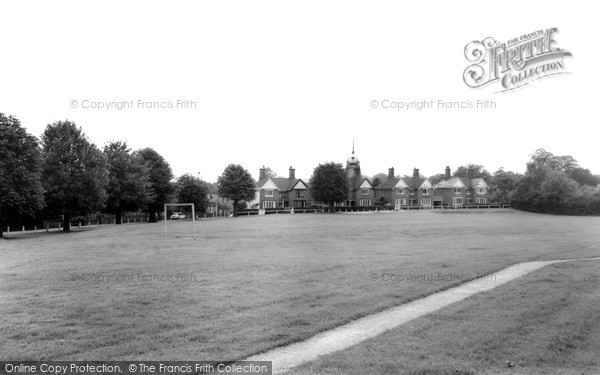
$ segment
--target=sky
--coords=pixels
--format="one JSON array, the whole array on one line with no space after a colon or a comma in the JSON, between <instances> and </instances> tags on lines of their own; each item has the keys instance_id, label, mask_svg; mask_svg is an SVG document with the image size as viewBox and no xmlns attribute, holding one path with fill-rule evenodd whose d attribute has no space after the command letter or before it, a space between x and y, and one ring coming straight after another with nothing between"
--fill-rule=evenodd
<instances>
[{"instance_id":1,"label":"sky","mask_svg":"<svg viewBox=\"0 0 600 375\"><path fill-rule=\"evenodd\" d=\"M484 165L491 172L501 169L523 172L530 155L540 147L558 155L573 155L583 167L599 174L597 102L599 52L593 2L519 1L490 2L304 1L225 1L213 2L97 1L4 2L0 5L2 46L0 64L0 112L17 117L30 133L39 136L47 125L58 120L73 120L99 148L111 140L123 140L133 149L152 147L164 156L177 176L188 172L212 183L229 163L242 164L256 179L263 164L284 177L292 165L298 178L308 179L317 164L330 161L345 163L353 144L364 174L386 173L393 166L397 174L411 174L415 167L428 176L471 163ZM491 36L502 43L536 30L556 27L555 44L573 54L564 60L566 74L540 79L519 89L503 92L498 82L476 89L466 86L462 74L471 63L464 57L467 43ZM496 108L438 108L439 102L476 102L493 101ZM435 102L434 108L419 110L390 108L394 102Z\"/></svg>"}]
</instances>

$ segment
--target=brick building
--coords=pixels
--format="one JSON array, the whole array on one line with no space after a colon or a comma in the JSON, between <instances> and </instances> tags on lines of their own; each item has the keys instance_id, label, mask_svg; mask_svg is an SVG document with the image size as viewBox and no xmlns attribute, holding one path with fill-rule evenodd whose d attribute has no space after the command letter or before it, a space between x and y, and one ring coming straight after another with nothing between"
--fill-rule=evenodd
<instances>
[{"instance_id":1,"label":"brick building","mask_svg":"<svg viewBox=\"0 0 600 375\"><path fill-rule=\"evenodd\" d=\"M269 178L266 173L266 169L263 165L259 172L259 180L257 184L257 201L259 208L263 209L286 208L303 208L309 206L309 202L308 185L301 179L295 178L295 170L290 165L288 178Z\"/></svg>"},{"instance_id":2,"label":"brick building","mask_svg":"<svg viewBox=\"0 0 600 375\"><path fill-rule=\"evenodd\" d=\"M444 180L435 185L435 194L437 199L442 202L441 205L454 206L459 206L473 204L490 204L490 196L489 187L483 178L473 178L473 169L469 169L467 177L452 177L449 165L445 170L445 175Z\"/></svg>"}]
</instances>

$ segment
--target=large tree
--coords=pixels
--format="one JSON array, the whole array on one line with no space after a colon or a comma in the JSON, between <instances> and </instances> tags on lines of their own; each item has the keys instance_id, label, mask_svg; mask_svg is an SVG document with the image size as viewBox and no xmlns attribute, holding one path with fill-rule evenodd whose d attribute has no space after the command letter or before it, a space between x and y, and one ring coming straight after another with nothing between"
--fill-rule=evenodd
<instances>
[{"instance_id":1,"label":"large tree","mask_svg":"<svg viewBox=\"0 0 600 375\"><path fill-rule=\"evenodd\" d=\"M205 212L208 200L207 198L208 190L205 184L200 179L189 174L184 174L177 179L176 186L176 191L177 201L180 203L193 203L196 212L201 213Z\"/></svg>"},{"instance_id":2,"label":"large tree","mask_svg":"<svg viewBox=\"0 0 600 375\"><path fill-rule=\"evenodd\" d=\"M523 177L519 180L511 200L511 205L516 208L528 211L562 214L600 214L600 189L593 187L594 183L591 173L579 166L576 160L571 155L557 156L543 149L538 149L531 155L530 160L527 164L527 170Z\"/></svg>"},{"instance_id":3,"label":"large tree","mask_svg":"<svg viewBox=\"0 0 600 375\"><path fill-rule=\"evenodd\" d=\"M233 216L237 216L238 212L238 203L241 201L250 201L254 199L256 195L256 184L250 173L240 165L230 164L225 169L222 175L218 177L217 185L219 196L227 198L233 201Z\"/></svg>"},{"instance_id":4,"label":"large tree","mask_svg":"<svg viewBox=\"0 0 600 375\"><path fill-rule=\"evenodd\" d=\"M170 165L158 152L151 148L145 148L134 153L140 156L149 168L149 178L151 185L150 199L147 205L147 211L149 215L149 222L156 222L156 213L162 212L165 203L168 202L171 195L174 191L174 187L171 181L174 178Z\"/></svg>"},{"instance_id":5,"label":"large tree","mask_svg":"<svg viewBox=\"0 0 600 375\"><path fill-rule=\"evenodd\" d=\"M335 203L345 202L348 198L350 190L345 170L341 163L329 162L328 163L320 164L315 168L313 174L310 179L309 186L310 194L316 202L320 202L328 204L330 208L330 212L334 212L334 207Z\"/></svg>"},{"instance_id":6,"label":"large tree","mask_svg":"<svg viewBox=\"0 0 600 375\"><path fill-rule=\"evenodd\" d=\"M40 179L41 175L41 155L37 139L26 132L17 118L0 113L0 238L2 234L2 228L11 221L23 217L32 217L44 206L43 191Z\"/></svg>"},{"instance_id":7,"label":"large tree","mask_svg":"<svg viewBox=\"0 0 600 375\"><path fill-rule=\"evenodd\" d=\"M577 182L581 185L587 185L592 187L596 186L600 183L600 179L598 176L594 176L589 169L582 168L580 167L576 167L571 170L568 174L570 178L571 178Z\"/></svg>"},{"instance_id":8,"label":"large tree","mask_svg":"<svg viewBox=\"0 0 600 375\"><path fill-rule=\"evenodd\" d=\"M146 204L150 201L150 190L149 171L142 158L138 155L132 154L126 143L119 141L113 141L104 146L104 151L107 161L109 175L108 184L106 188L108 197L106 203L105 211L116 216L115 224L121 224L122 213L129 211L137 211L146 208Z\"/></svg>"},{"instance_id":9,"label":"large tree","mask_svg":"<svg viewBox=\"0 0 600 375\"><path fill-rule=\"evenodd\" d=\"M62 215L64 223L63 230L70 231L70 218L75 215L89 215L97 212L104 207L107 196L105 188L108 182L108 172L106 168L106 160L103 154L94 144L90 142L82 131L75 123L68 121L59 121L47 126L42 136L43 159L42 183L45 190L45 198L49 215Z\"/></svg>"},{"instance_id":10,"label":"large tree","mask_svg":"<svg viewBox=\"0 0 600 375\"><path fill-rule=\"evenodd\" d=\"M511 171L505 171L501 168L494 173L490 185L491 189L493 192L493 200L500 204L510 204L512 198L520 180L522 177L521 175Z\"/></svg>"}]
</instances>

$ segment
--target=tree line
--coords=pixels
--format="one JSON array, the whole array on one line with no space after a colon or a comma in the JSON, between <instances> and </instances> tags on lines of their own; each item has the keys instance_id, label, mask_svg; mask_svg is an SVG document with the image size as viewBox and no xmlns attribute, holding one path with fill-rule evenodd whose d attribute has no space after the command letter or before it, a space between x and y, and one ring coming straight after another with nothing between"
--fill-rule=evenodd
<instances>
[{"instance_id":1,"label":"tree line","mask_svg":"<svg viewBox=\"0 0 600 375\"><path fill-rule=\"evenodd\" d=\"M120 224L123 213L141 211L147 212L150 222L155 222L165 203L174 202L194 203L200 213L205 211L209 189L216 189L219 195L232 200L235 214L239 201L254 199L254 181L249 172L239 165L228 165L215 186L186 173L175 180L170 164L154 149L148 148L132 151L124 141L111 141L101 149L91 142L75 123L68 121L60 121L47 125L39 140L24 129L17 118L0 113L0 229L12 224L59 218L63 219L63 230L69 231L71 219L78 216L88 217L101 213L114 215L116 224Z\"/></svg>"},{"instance_id":2,"label":"tree line","mask_svg":"<svg viewBox=\"0 0 600 375\"><path fill-rule=\"evenodd\" d=\"M205 211L209 190L216 191L219 196L231 200L235 217L240 205L255 198L256 183L249 172L240 165L229 164L213 186L187 173L175 179L171 167L164 157L150 147L133 151L122 141L111 141L101 149L89 140L74 122L60 121L47 125L39 140L24 129L17 118L0 113L0 228L16 223L62 218L64 231L68 231L71 219L79 216L88 217L101 213L114 215L116 224L120 224L123 213L141 211L147 212L150 223L155 221L165 202L194 203L199 213ZM489 184L493 202L532 212L577 215L600 215L600 177L580 166L572 156L557 156L540 148L531 157L523 174L501 169L491 174L482 165L471 164L457 168L452 175L466 178L470 169L474 177L482 177ZM330 162L317 165L309 182L309 193L315 201L328 204L332 213L334 203L346 201L350 190L344 167L341 163ZM375 185L385 182L387 175L379 174L372 179ZM434 185L445 177L442 173L429 178Z\"/></svg>"}]
</instances>

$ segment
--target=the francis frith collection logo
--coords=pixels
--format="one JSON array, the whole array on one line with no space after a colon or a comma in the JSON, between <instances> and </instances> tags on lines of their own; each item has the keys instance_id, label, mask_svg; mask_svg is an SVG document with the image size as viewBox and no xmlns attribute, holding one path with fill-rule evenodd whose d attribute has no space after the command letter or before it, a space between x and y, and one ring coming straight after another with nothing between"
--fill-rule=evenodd
<instances>
[{"instance_id":1,"label":"the francis frith collection logo","mask_svg":"<svg viewBox=\"0 0 600 375\"><path fill-rule=\"evenodd\" d=\"M463 76L464 81L469 87L478 88L498 81L501 86L500 92L510 90L524 86L538 79L554 75L566 74L564 57L572 56L570 52L557 47L555 36L558 32L558 28L550 28L545 30L541 29L512 39L502 44L491 37L486 38L481 41L473 41L466 45L464 53L467 60L473 64L465 69Z\"/></svg>"}]
</instances>

